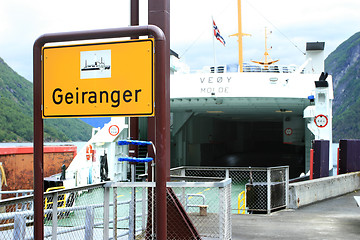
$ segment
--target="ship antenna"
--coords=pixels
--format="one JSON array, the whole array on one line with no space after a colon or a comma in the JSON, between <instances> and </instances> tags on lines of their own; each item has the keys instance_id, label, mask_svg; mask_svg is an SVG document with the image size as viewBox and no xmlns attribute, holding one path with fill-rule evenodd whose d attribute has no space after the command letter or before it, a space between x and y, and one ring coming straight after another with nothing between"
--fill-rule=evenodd
<instances>
[{"instance_id":1,"label":"ship antenna","mask_svg":"<svg viewBox=\"0 0 360 240\"><path fill-rule=\"evenodd\" d=\"M279 28L278 28L270 21L257 9L248 1L247 2L254 10L258 12L258 14L262 17L269 23L284 37L297 49L304 55L306 55L306 53L299 48L292 40L283 33L281 32Z\"/></svg>"},{"instance_id":2,"label":"ship antenna","mask_svg":"<svg viewBox=\"0 0 360 240\"><path fill-rule=\"evenodd\" d=\"M264 61L263 62L259 61L255 61L251 60L252 62L262 65L264 65L264 69L266 69L267 70L269 65L270 65L279 61L280 60L272 60L269 55L268 50L269 50L273 47L267 48L267 29L265 26L265 46L264 59L263 57Z\"/></svg>"}]
</instances>

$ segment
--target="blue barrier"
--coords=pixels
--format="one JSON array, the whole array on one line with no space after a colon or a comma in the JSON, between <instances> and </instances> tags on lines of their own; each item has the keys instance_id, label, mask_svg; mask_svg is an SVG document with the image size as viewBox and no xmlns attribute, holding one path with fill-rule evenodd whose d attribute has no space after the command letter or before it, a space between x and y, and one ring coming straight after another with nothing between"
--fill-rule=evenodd
<instances>
[{"instance_id":1,"label":"blue barrier","mask_svg":"<svg viewBox=\"0 0 360 240\"><path fill-rule=\"evenodd\" d=\"M144 145L142 146L147 145L152 145L152 142L148 141L131 140L119 140L118 143L118 145Z\"/></svg>"},{"instance_id":2,"label":"blue barrier","mask_svg":"<svg viewBox=\"0 0 360 240\"><path fill-rule=\"evenodd\" d=\"M135 162L143 163L145 162L149 162L153 160L153 158L149 157L145 158L141 158L129 157L121 157L117 160L120 161Z\"/></svg>"}]
</instances>

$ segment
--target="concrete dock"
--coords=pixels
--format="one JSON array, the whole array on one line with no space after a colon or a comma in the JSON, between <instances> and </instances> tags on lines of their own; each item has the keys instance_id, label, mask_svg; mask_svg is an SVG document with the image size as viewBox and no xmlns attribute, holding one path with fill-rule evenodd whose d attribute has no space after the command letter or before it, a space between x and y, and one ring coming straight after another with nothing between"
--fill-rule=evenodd
<instances>
[{"instance_id":1,"label":"concrete dock","mask_svg":"<svg viewBox=\"0 0 360 240\"><path fill-rule=\"evenodd\" d=\"M319 239L329 240L336 239L342 240L347 239L360 239L360 206L359 208L353 196L360 196L360 190L348 194L316 203L294 210L292 209L278 211L267 215L232 215L232 240L245 239L274 239L278 240L285 239L320 240Z\"/></svg>"}]
</instances>

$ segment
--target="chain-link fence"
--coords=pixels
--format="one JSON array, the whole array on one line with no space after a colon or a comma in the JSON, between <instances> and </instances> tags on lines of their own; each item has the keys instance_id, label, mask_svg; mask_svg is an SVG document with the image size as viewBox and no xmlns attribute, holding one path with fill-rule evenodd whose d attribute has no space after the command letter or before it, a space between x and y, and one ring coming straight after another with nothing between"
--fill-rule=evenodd
<instances>
[{"instance_id":1,"label":"chain-link fence","mask_svg":"<svg viewBox=\"0 0 360 240\"><path fill-rule=\"evenodd\" d=\"M230 197L231 189L231 179L215 182L167 182L167 239L171 240L183 239L181 240L206 239L231 239ZM156 239L155 188L155 183L151 182L133 183L127 183L115 182L117 183L107 183L105 193L110 201L105 202L119 202L120 198L129 202L128 207L114 208L105 206L105 212L109 212L108 216L104 216L104 221L112 223L104 228L115 229L110 236L106 235L104 239L126 236L130 239ZM120 222L127 219L129 221Z\"/></svg>"},{"instance_id":2,"label":"chain-link fence","mask_svg":"<svg viewBox=\"0 0 360 240\"><path fill-rule=\"evenodd\" d=\"M89 186L71 189L53 191L44 194L44 239L98 239L102 238L102 232L103 220L103 209L104 191L103 184L94 184ZM0 201L0 239L33 239L34 226L33 195L7 199Z\"/></svg>"},{"instance_id":3,"label":"chain-link fence","mask_svg":"<svg viewBox=\"0 0 360 240\"><path fill-rule=\"evenodd\" d=\"M208 178L212 180L230 178L232 179L231 196L231 205L232 213L235 214L242 212L240 204L242 202L239 195L244 191L245 195L246 213L257 212L269 213L276 209L288 207L288 193L289 171L288 166L261 168L245 168L235 167L231 168L217 167L191 167L180 167L171 169L171 173L172 178L179 178L181 177L189 179L199 177L204 178Z\"/></svg>"},{"instance_id":4,"label":"chain-link fence","mask_svg":"<svg viewBox=\"0 0 360 240\"><path fill-rule=\"evenodd\" d=\"M172 182L167 182L167 205L168 227L167 231L168 239L231 239L231 213L239 213L238 200L239 193L246 191L246 212L263 211L268 213L273 210L287 206L288 178L288 167L262 168L226 168L184 167L171 170ZM70 189L56 190L44 194L44 239L156 239L156 215L155 182L138 182L134 183L126 182L109 182ZM29 195L0 201L0 239L33 239L33 196Z\"/></svg>"},{"instance_id":5,"label":"chain-link fence","mask_svg":"<svg viewBox=\"0 0 360 240\"><path fill-rule=\"evenodd\" d=\"M103 239L152 239L152 233L155 226L154 212L155 200L154 196L155 186L155 182L110 182L105 185L104 212L104 222L109 224L104 224L104 234Z\"/></svg>"},{"instance_id":6,"label":"chain-link fence","mask_svg":"<svg viewBox=\"0 0 360 240\"><path fill-rule=\"evenodd\" d=\"M172 192L168 195L168 239L231 239L231 178L216 182L168 182L167 185ZM180 206L185 210L186 214L181 215L176 213L175 209ZM193 226L194 230L190 231Z\"/></svg>"},{"instance_id":7,"label":"chain-link fence","mask_svg":"<svg viewBox=\"0 0 360 240\"><path fill-rule=\"evenodd\" d=\"M44 239L132 239L156 239L155 182L109 182L70 189L56 190L44 194ZM231 239L230 197L231 193L231 179L214 182L167 182L167 193L168 227L167 231L168 239ZM34 226L33 195L1 200L0 203L0 239L33 239Z\"/></svg>"}]
</instances>

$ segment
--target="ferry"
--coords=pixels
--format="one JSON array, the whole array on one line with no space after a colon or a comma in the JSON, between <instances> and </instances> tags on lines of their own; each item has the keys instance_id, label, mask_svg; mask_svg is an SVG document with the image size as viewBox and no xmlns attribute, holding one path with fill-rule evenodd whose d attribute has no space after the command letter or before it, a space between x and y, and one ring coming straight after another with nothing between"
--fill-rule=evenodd
<instances>
[{"instance_id":1,"label":"ferry","mask_svg":"<svg viewBox=\"0 0 360 240\"><path fill-rule=\"evenodd\" d=\"M270 59L266 43L267 33L265 28L265 51L263 60L250 63L243 63L241 22L239 17L237 38L239 43L239 65L208 66L198 71L190 71L186 64L182 63L175 52L171 51L170 61L171 73L170 77L171 139L171 167L186 166L239 167L257 167L290 166L290 178L296 178L309 172L310 168L310 152L313 140L329 140L329 155L332 156L332 108L333 94L332 77L324 72L324 42L307 42L306 47L306 55L301 66L289 65L278 65L279 61ZM95 129L86 149L81 150L67 170L76 181L75 185L101 181L100 170L102 160L106 154L108 169L105 177L116 182L129 180L130 164L117 161L118 155L130 155L127 146L117 146L116 141L129 138L129 120L125 118L113 118L103 128ZM140 140L146 140L146 118L140 118L139 123ZM334 166L330 156L329 162L329 172ZM146 156L146 148L140 150L142 155ZM147 165L140 170L146 172ZM241 11L239 6L239 16Z\"/></svg>"}]
</instances>

